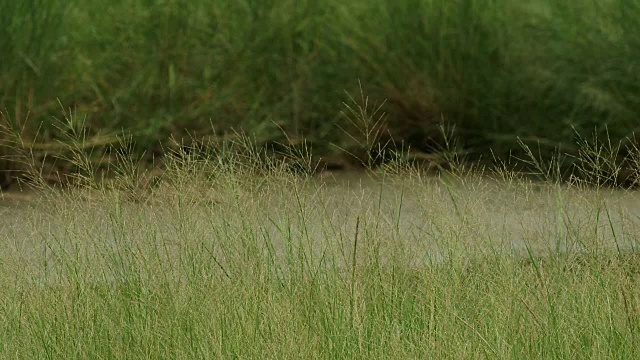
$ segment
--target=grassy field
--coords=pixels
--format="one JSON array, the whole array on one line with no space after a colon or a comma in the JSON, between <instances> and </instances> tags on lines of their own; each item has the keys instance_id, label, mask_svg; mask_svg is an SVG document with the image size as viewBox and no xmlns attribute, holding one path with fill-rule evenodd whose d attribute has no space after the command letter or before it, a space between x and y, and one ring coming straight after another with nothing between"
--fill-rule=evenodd
<instances>
[{"instance_id":1,"label":"grassy field","mask_svg":"<svg viewBox=\"0 0 640 360\"><path fill-rule=\"evenodd\" d=\"M0 107L4 113L2 121L24 125L25 137L47 142L65 137L51 119L70 108L86 119L96 139L107 143L123 132L133 134L139 153L156 148L172 135L179 139L189 134L224 136L232 127L253 134L260 142L287 141L310 140L315 152L325 154L356 146L350 135L358 133L341 114L341 102L360 95L359 83L374 103L381 103L388 116L381 128L388 138L426 152L440 139L437 126L442 122L456 125L462 142L469 153L487 155L489 149L504 154L518 149L517 136L530 143L539 141L548 153L556 146L570 146L578 135L607 134L616 142L637 131L640 111L638 58L640 5L633 1L615 0L539 1L417 0L399 2L390 0L320 1L281 0L161 1L120 0L116 2L64 0L1 0L0 5L0 53Z\"/></svg>"},{"instance_id":2,"label":"grassy field","mask_svg":"<svg viewBox=\"0 0 640 360\"><path fill-rule=\"evenodd\" d=\"M634 139L639 111L640 2L617 0L537 1L421 0L241 0L195 1L0 0L0 186L7 184L5 171L14 169L31 188L29 201L0 193L0 358L361 358L365 359L450 358L640 358L640 195L620 185L639 185L640 148ZM366 170L355 175L316 174L316 155L338 153L360 157ZM447 166L429 174L412 161L435 148ZM495 159L493 168L464 161L482 156ZM161 162L162 172L149 171L150 160ZM272 157L265 144L277 147L279 157Z\"/></svg>"},{"instance_id":3,"label":"grassy field","mask_svg":"<svg viewBox=\"0 0 640 360\"><path fill-rule=\"evenodd\" d=\"M271 162L267 167L251 148L236 147L220 156L198 150L172 155L165 171L150 183L125 156L118 176L102 183L79 171L77 187L62 192L32 178L40 187L30 202L0 206L0 358L276 358L449 359L490 358L638 358L640 352L640 258L637 251L640 220L639 194L581 183L536 182L499 169L483 172L457 167L434 178L399 161L357 177L320 178L290 171L289 163Z\"/></svg>"}]
</instances>

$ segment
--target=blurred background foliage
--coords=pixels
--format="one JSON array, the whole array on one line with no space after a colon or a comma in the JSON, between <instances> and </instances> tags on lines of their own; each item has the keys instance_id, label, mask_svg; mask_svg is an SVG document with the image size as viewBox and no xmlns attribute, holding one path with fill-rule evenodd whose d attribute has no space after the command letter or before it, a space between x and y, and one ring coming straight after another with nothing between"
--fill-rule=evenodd
<instances>
[{"instance_id":1,"label":"blurred background foliage","mask_svg":"<svg viewBox=\"0 0 640 360\"><path fill-rule=\"evenodd\" d=\"M158 153L167 140L206 136L223 138L234 129L250 133L259 144L307 141L315 154L326 155L355 148L352 122L345 119L343 102L360 101L360 90L386 114L378 139L421 152L430 152L441 140L440 124L454 125L461 144L472 157L519 152L518 140L541 145L543 154L561 146L570 150L576 136L605 135L614 141L624 140L639 128L640 105L640 2L621 0L530 0L522 1L498 0L127 0L0 0L0 105L3 128L19 129L22 137L41 147L68 138L58 120L70 111L87 126L86 140L105 146L118 135L130 134L136 145L133 152ZM6 130L0 136L9 144ZM0 167L11 167L6 160Z\"/></svg>"}]
</instances>

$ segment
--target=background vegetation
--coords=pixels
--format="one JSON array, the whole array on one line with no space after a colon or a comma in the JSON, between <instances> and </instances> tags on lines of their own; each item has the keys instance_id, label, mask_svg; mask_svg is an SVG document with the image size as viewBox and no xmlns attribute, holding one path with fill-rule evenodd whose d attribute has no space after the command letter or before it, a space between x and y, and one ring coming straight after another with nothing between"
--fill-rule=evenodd
<instances>
[{"instance_id":1,"label":"background vegetation","mask_svg":"<svg viewBox=\"0 0 640 360\"><path fill-rule=\"evenodd\" d=\"M640 2L620 0L537 1L421 0L394 1L390 0L221 0L217 1L137 0L100 1L56 0L0 0L0 106L4 124L19 125L24 138L47 143L65 136L53 120L71 108L92 130L86 136L99 145L113 141L115 134L132 133L138 152L155 150L170 137L224 135L232 128L248 131L260 143L308 140L317 154L331 154L338 148L354 148L351 125L341 114L341 103L359 92L359 81L365 93L389 115L380 129L397 143L427 152L439 137L438 123L456 124L456 132L469 154L487 154L488 149L504 154L518 148L517 137L551 148L575 143L575 135L606 134L614 141L622 140L638 129L640 108L640 38Z\"/></svg>"}]
</instances>

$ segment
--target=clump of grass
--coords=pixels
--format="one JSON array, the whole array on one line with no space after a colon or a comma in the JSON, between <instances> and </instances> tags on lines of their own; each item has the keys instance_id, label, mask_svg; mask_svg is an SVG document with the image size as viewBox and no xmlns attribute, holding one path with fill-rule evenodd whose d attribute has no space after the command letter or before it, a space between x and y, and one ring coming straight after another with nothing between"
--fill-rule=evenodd
<instances>
[{"instance_id":1,"label":"clump of grass","mask_svg":"<svg viewBox=\"0 0 640 360\"><path fill-rule=\"evenodd\" d=\"M640 334L640 259L637 254L638 214L636 194L559 182L535 183L503 169L499 174L511 184L471 174L459 166L432 178L405 164L378 169L379 176L356 178L341 185L290 171L290 163L274 160L265 167L262 149L245 136L238 142L174 147L165 171L142 198L129 195L140 184L137 164L126 155L118 156L116 181L104 181L89 167L91 152L69 143L82 180L69 190L59 193L41 181L44 197L30 204L0 208L0 283L1 293L0 330L1 356L75 358L79 357L298 358L495 358L638 357ZM121 154L127 154L127 141L122 142Z\"/></svg>"}]
</instances>

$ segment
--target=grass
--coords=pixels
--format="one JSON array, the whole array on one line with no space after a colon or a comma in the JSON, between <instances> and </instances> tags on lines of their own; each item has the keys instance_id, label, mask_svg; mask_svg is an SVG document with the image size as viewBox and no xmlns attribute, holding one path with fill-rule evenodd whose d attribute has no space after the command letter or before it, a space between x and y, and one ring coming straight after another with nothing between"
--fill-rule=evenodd
<instances>
[{"instance_id":1,"label":"grass","mask_svg":"<svg viewBox=\"0 0 640 360\"><path fill-rule=\"evenodd\" d=\"M428 176L400 160L356 178L323 179L292 171L287 163L276 161L266 163L249 141L221 148L199 147L169 156L166 169L150 186L138 186L144 178L128 155L120 158L118 178L101 181L91 176L90 168L77 173L76 187L63 191L36 181L38 199L20 205L0 207L0 357L26 358L477 358L636 358L640 353L640 269L637 194L578 182L530 181L510 171L455 168L436 177ZM75 164L90 166L79 145Z\"/></svg>"},{"instance_id":2,"label":"grass","mask_svg":"<svg viewBox=\"0 0 640 360\"><path fill-rule=\"evenodd\" d=\"M25 184L35 188L31 202L0 205L0 358L638 358L640 354L640 268L637 193L615 186L638 182L640 152L632 135L637 128L637 5L621 0L564 2L553 0L519 2L462 0L272 1L84 1L0 0L0 49L8 60L0 62L1 144L2 170L18 168ZM368 171L354 178L314 176L315 154L337 150L363 158ZM384 148L394 144L421 151L440 146L450 167L433 176L413 166L414 154ZM457 156L484 154L493 149L498 168L471 167ZM284 161L272 158L264 143L283 142ZM143 170L158 152L164 154L161 174ZM447 135L454 125L461 144L450 143ZM255 135L249 139L240 131L228 137L231 126ZM347 100L342 114L336 107L346 96ZM533 172L526 177L513 168ZM205 134L211 141L195 142ZM51 179L67 184L60 189Z\"/></svg>"},{"instance_id":3,"label":"grass","mask_svg":"<svg viewBox=\"0 0 640 360\"><path fill-rule=\"evenodd\" d=\"M384 125L384 135L417 150L428 151L439 138L438 123L456 124L462 143L470 153L487 156L489 148L502 155L521 149L516 139L549 145L549 149L575 144L575 135L607 134L616 142L636 131L640 106L636 62L640 49L637 37L640 8L636 3L622 0L539 1L413 0L400 3L391 0L323 1L190 1L82 1L2 0L0 6L3 34L0 49L7 60L0 63L0 105L7 118L26 123L25 136L47 140L64 138L51 119L62 109L73 108L86 117L94 136L125 133L135 135L138 154L156 147L168 137L187 138L186 134L211 134L211 123L221 137L232 127L252 133L262 142L307 139L321 155L335 151L332 143L342 148L357 147L340 128L351 128L337 110L346 93L357 94L360 80L366 93L379 103L387 99L383 110L390 115Z\"/></svg>"}]
</instances>

